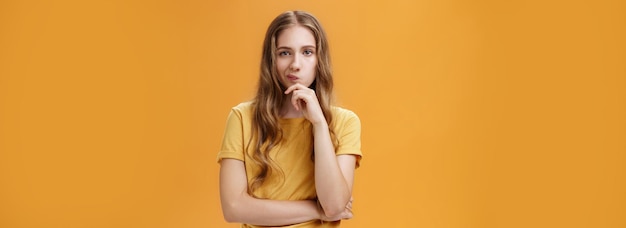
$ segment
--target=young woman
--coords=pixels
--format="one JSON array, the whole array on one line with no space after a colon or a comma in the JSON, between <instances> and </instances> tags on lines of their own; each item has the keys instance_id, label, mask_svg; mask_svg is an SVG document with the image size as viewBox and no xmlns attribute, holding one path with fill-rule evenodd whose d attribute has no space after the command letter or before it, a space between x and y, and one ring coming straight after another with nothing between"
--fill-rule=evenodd
<instances>
[{"instance_id":1,"label":"young woman","mask_svg":"<svg viewBox=\"0 0 626 228\"><path fill-rule=\"evenodd\" d=\"M220 194L222 209L227 222L243 223L242 227L273 226L300 227L339 227L340 220L352 218L352 189L355 169L359 164L361 156L360 145L360 120L353 112L331 105L333 84L327 38L317 19L310 14L300 11L289 11L280 15L272 21L265 36L257 94L254 100L237 105L230 112L218 160L221 164L220 177Z\"/></svg>"}]
</instances>

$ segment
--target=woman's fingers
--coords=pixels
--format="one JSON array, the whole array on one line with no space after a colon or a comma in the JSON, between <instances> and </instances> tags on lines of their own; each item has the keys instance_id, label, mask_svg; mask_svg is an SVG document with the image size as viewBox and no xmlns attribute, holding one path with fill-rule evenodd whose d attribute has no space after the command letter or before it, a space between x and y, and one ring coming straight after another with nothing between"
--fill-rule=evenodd
<instances>
[{"instance_id":1,"label":"woman's fingers","mask_svg":"<svg viewBox=\"0 0 626 228\"><path fill-rule=\"evenodd\" d=\"M345 215L341 218L344 219L351 219L353 216L353 214L351 210L347 210L345 213Z\"/></svg>"},{"instance_id":2,"label":"woman's fingers","mask_svg":"<svg viewBox=\"0 0 626 228\"><path fill-rule=\"evenodd\" d=\"M298 94L296 90L295 93L294 91L291 98L291 102L294 107L296 110L300 110L300 102L299 100L301 99Z\"/></svg>"},{"instance_id":3,"label":"woman's fingers","mask_svg":"<svg viewBox=\"0 0 626 228\"><path fill-rule=\"evenodd\" d=\"M292 97L291 100L292 104L296 110L300 110L305 107L306 107L307 102L308 104L313 99L317 99L317 98L314 91L300 84L296 84L290 87L285 91L285 95L286 94L292 93Z\"/></svg>"},{"instance_id":4,"label":"woman's fingers","mask_svg":"<svg viewBox=\"0 0 626 228\"><path fill-rule=\"evenodd\" d=\"M312 123L322 123L325 119L316 94L314 90L304 86L300 84L296 84L289 87L285 92L285 94L291 94L291 102L293 107L298 111L302 112L303 116Z\"/></svg>"},{"instance_id":5,"label":"woman's fingers","mask_svg":"<svg viewBox=\"0 0 626 228\"><path fill-rule=\"evenodd\" d=\"M309 89L309 88L304 86L304 85L297 83L287 88L287 90L283 93L287 94L291 93L293 90L300 89Z\"/></svg>"},{"instance_id":6,"label":"woman's fingers","mask_svg":"<svg viewBox=\"0 0 626 228\"><path fill-rule=\"evenodd\" d=\"M351 196L351 198L347 204L346 206L346 210L350 212L351 214L352 212L352 205L353 199Z\"/></svg>"}]
</instances>

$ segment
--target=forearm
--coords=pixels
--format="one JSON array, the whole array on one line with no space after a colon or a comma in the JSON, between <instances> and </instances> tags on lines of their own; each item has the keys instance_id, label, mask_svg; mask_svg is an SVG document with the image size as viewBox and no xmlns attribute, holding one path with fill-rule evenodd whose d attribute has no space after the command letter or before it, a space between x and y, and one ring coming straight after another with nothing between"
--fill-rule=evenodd
<instances>
[{"instance_id":1,"label":"forearm","mask_svg":"<svg viewBox=\"0 0 626 228\"><path fill-rule=\"evenodd\" d=\"M226 221L231 222L268 226L277 226L293 224L304 222L320 218L320 213L316 202L312 200L290 201L259 199L251 197L247 192L247 181L244 163L242 161L234 159L223 159L221 162L220 177L220 198L224 217Z\"/></svg>"},{"instance_id":2,"label":"forearm","mask_svg":"<svg viewBox=\"0 0 626 228\"><path fill-rule=\"evenodd\" d=\"M243 193L239 200L224 205L223 209L225 217L228 222L232 222L256 225L265 226L279 226L300 223L316 219L319 219L319 214L318 207L315 201L309 200L292 201L282 200L277 200L257 199Z\"/></svg>"},{"instance_id":3,"label":"forearm","mask_svg":"<svg viewBox=\"0 0 626 228\"><path fill-rule=\"evenodd\" d=\"M315 161L315 183L317 195L325 214L330 216L342 212L350 199L351 195L351 190L343 174L339 165L333 144L331 140L328 125L325 123L313 125Z\"/></svg>"}]
</instances>

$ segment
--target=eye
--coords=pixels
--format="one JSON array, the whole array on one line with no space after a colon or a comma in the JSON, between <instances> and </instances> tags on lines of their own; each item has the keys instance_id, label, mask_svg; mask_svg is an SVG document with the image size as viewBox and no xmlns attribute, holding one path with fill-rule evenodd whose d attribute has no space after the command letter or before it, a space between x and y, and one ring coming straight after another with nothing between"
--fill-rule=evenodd
<instances>
[{"instance_id":1,"label":"eye","mask_svg":"<svg viewBox=\"0 0 626 228\"><path fill-rule=\"evenodd\" d=\"M308 49L304 51L303 54L306 55L311 55L315 53L311 50L309 49Z\"/></svg>"},{"instance_id":2,"label":"eye","mask_svg":"<svg viewBox=\"0 0 626 228\"><path fill-rule=\"evenodd\" d=\"M281 51L277 54L280 56L286 56L291 54L287 51Z\"/></svg>"}]
</instances>

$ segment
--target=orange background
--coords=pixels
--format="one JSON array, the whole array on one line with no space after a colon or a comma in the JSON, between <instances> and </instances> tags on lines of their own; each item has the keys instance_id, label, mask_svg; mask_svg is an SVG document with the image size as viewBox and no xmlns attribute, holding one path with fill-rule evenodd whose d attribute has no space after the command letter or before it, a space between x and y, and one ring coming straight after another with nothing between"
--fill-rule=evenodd
<instances>
[{"instance_id":1,"label":"orange background","mask_svg":"<svg viewBox=\"0 0 626 228\"><path fill-rule=\"evenodd\" d=\"M626 1L464 1L460 0L382 1L0 1L0 227L238 227L222 220L219 203L216 156L229 108L253 96L258 75L262 38L272 18L288 9L304 9L318 16L330 37L338 103L361 116L364 160L357 172L355 188L355 219L343 223L346 227L626 227Z\"/></svg>"}]
</instances>

